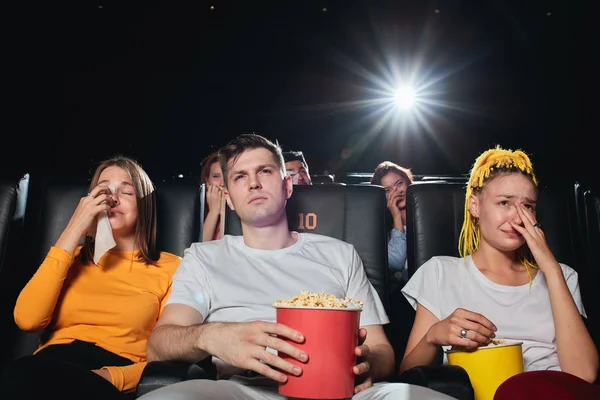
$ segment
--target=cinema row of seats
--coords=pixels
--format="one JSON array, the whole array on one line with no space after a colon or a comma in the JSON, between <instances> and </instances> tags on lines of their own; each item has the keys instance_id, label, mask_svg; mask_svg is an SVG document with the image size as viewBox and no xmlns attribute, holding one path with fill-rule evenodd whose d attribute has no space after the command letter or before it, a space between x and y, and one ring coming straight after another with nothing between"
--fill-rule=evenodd
<instances>
[{"instance_id":1,"label":"cinema row of seats","mask_svg":"<svg viewBox=\"0 0 600 400\"><path fill-rule=\"evenodd\" d=\"M0 178L0 319L7 337L0 361L0 367L18 357L32 353L37 344L38 335L20 332L13 321L12 312L18 293L35 271L67 223L79 199L87 193L87 183L25 175ZM297 186L287 208L289 227L296 231L317 233L335 237L353 244L363 261L367 274L383 301L392 321L386 329L400 361L414 314L399 293L389 293L387 279L387 237L386 224L388 217L384 193L382 187L360 184ZM596 300L593 286L599 282L593 251L600 242L600 202L595 195L576 184L571 187L558 190L544 188L539 207L539 216L551 247L559 260L573 266L581 275L584 301L592 324L597 323L598 310L593 304ZM408 192L408 265L411 273L432 255L456 255L456 244L463 213L464 185L451 179L421 181L410 186ZM158 241L160 249L182 255L185 248L201 238L204 187L193 181L174 179L157 184L159 236ZM473 399L472 389L464 371L456 368L416 368L393 379L428 386L461 399ZM138 395L179 380L200 377L214 379L214 370L206 363L192 366L179 363L149 363L138 389ZM242 234L238 216L229 210L226 219L226 234Z\"/></svg>"}]
</instances>

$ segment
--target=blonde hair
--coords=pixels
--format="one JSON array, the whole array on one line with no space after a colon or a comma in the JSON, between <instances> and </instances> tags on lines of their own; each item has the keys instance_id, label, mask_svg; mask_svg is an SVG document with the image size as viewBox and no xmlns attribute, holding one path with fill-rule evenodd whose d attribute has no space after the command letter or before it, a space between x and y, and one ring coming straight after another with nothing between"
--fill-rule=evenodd
<instances>
[{"instance_id":1,"label":"blonde hair","mask_svg":"<svg viewBox=\"0 0 600 400\"><path fill-rule=\"evenodd\" d=\"M459 238L458 250L461 257L465 257L472 254L478 249L480 241L480 231L477 219L471 215L469 207L469 200L473 192L481 192L486 184L497 176L513 173L520 173L530 178L536 187L538 186L538 181L535 175L531 161L528 155L522 151L518 150L517 151L507 150L498 146L482 153L476 160L471 170L466 191L464 210L464 219ZM525 245L517 250L517 256L522 265L524 265L531 279L530 268L537 268L534 262L529 250Z\"/></svg>"}]
</instances>

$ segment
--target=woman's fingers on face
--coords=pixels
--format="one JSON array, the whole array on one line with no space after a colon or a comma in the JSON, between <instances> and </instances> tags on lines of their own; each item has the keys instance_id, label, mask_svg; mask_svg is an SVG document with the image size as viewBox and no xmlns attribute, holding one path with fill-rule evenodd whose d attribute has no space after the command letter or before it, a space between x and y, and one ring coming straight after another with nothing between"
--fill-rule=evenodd
<instances>
[{"instance_id":1,"label":"woman's fingers on face","mask_svg":"<svg viewBox=\"0 0 600 400\"><path fill-rule=\"evenodd\" d=\"M100 194L94 198L94 203L97 205L102 205L107 207L103 207L103 209L110 210L116 204L114 198L113 198L111 193L102 193Z\"/></svg>"},{"instance_id":2,"label":"woman's fingers on face","mask_svg":"<svg viewBox=\"0 0 600 400\"><path fill-rule=\"evenodd\" d=\"M535 219L531 211L526 208L524 204L520 203L517 206L517 208L520 212L521 219L522 219L524 223L528 222L532 227L535 223Z\"/></svg>"},{"instance_id":3,"label":"woman's fingers on face","mask_svg":"<svg viewBox=\"0 0 600 400\"><path fill-rule=\"evenodd\" d=\"M98 192L101 193L106 193L111 194L112 192L108 185L104 183L97 185Z\"/></svg>"},{"instance_id":4,"label":"woman's fingers on face","mask_svg":"<svg viewBox=\"0 0 600 400\"><path fill-rule=\"evenodd\" d=\"M97 186L91 190L88 195L91 197L95 198L96 197L101 193L102 188L101 186Z\"/></svg>"},{"instance_id":5,"label":"woman's fingers on face","mask_svg":"<svg viewBox=\"0 0 600 400\"><path fill-rule=\"evenodd\" d=\"M223 190L221 187L214 185L209 185L208 193L211 195L216 196L220 196L223 194Z\"/></svg>"},{"instance_id":6,"label":"woman's fingers on face","mask_svg":"<svg viewBox=\"0 0 600 400\"><path fill-rule=\"evenodd\" d=\"M107 198L110 198L112 201L112 192L109 187L103 184L96 186L89 194L89 197L93 198L95 204L99 204L103 201L107 201ZM95 200L99 200L100 201L95 201Z\"/></svg>"},{"instance_id":7,"label":"woman's fingers on face","mask_svg":"<svg viewBox=\"0 0 600 400\"><path fill-rule=\"evenodd\" d=\"M531 235L527 229L526 227L522 226L511 221L510 223L513 228L514 229L522 235L525 239L526 240L531 237Z\"/></svg>"}]
</instances>

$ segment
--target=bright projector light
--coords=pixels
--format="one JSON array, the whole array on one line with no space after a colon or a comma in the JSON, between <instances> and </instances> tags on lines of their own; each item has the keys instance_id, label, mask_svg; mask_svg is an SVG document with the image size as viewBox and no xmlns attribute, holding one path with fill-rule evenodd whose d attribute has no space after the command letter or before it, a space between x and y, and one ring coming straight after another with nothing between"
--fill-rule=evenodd
<instances>
[{"instance_id":1,"label":"bright projector light","mask_svg":"<svg viewBox=\"0 0 600 400\"><path fill-rule=\"evenodd\" d=\"M397 90L394 99L397 106L404 109L409 108L415 103L415 91L408 87L404 87Z\"/></svg>"}]
</instances>

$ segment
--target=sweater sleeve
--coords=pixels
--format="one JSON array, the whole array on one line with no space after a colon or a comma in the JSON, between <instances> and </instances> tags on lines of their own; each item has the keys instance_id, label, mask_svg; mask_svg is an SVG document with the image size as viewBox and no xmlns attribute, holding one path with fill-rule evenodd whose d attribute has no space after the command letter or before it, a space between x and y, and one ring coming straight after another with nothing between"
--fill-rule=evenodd
<instances>
[{"instance_id":1,"label":"sweater sleeve","mask_svg":"<svg viewBox=\"0 0 600 400\"><path fill-rule=\"evenodd\" d=\"M32 332L36 332L45 328L51 321L54 313L55 307L60 296L63 285L69 270L74 261L74 257L64 249L52 246L44 260L36 272L19 294L14 310L14 319L19 328L25 331Z\"/></svg>"},{"instance_id":2,"label":"sweater sleeve","mask_svg":"<svg viewBox=\"0 0 600 400\"><path fill-rule=\"evenodd\" d=\"M122 392L126 393L135 391L140 380L144 369L148 362L141 362L122 367L108 366L103 368L109 371L113 385Z\"/></svg>"}]
</instances>

